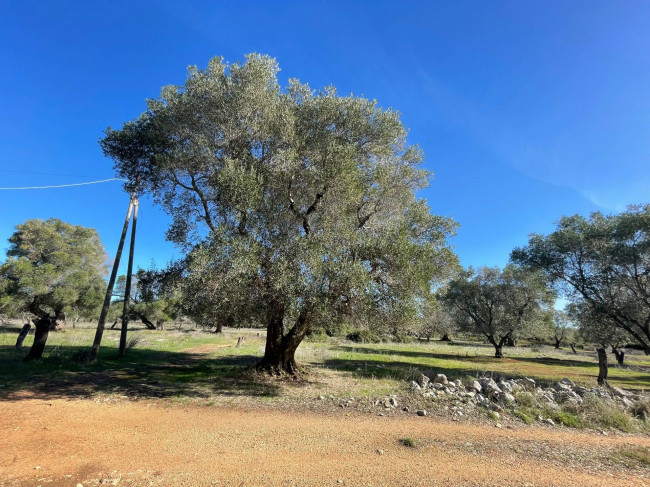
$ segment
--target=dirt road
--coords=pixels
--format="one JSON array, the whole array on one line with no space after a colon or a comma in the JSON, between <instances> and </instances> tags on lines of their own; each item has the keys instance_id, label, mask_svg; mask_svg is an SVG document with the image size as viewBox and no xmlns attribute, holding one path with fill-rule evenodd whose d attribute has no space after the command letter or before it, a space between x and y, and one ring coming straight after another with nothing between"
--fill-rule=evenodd
<instances>
[{"instance_id":1,"label":"dirt road","mask_svg":"<svg viewBox=\"0 0 650 487\"><path fill-rule=\"evenodd\" d=\"M533 427L498 428L493 425L472 425L411 415L400 418L341 412L322 414L305 411L297 413L261 408L200 406L142 401L45 400L25 399L0 402L0 486L78 486L104 485L137 486L429 486L433 485L466 486L625 486L650 485L650 472L640 467L625 467L614 460L619 449L650 445L646 437L578 432L574 430ZM413 438L417 447L410 448L399 443L401 438Z\"/></svg>"}]
</instances>

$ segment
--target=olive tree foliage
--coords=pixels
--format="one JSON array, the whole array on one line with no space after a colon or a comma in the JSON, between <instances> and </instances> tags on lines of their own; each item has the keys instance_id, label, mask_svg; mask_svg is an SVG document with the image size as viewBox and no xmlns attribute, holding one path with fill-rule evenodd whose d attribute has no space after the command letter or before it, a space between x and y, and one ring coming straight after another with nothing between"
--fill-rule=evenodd
<instances>
[{"instance_id":1,"label":"olive tree foliage","mask_svg":"<svg viewBox=\"0 0 650 487\"><path fill-rule=\"evenodd\" d=\"M64 326L67 314L76 313L86 316L95 314L101 305L106 284L103 277L106 273L106 255L96 230L63 222L57 219L40 220L35 218L17 226L16 231L9 239L10 246L7 252L7 259L0 267L0 306L9 308L17 312L28 312L36 316L36 333L34 343L27 358L41 358L49 331Z\"/></svg>"},{"instance_id":2,"label":"olive tree foliage","mask_svg":"<svg viewBox=\"0 0 650 487\"><path fill-rule=\"evenodd\" d=\"M105 154L113 158L119 175L139 183L139 190L150 192L174 219L166 236L188 250L188 277L204 271L205 303L213 303L217 316L259 318L267 328L267 342L262 367L295 373L294 352L310 328L325 322L350 317L368 320L401 320L418 313L418 296L429 291L432 281L444 279L457 259L446 242L456 226L452 220L431 214L425 201L417 198L414 193L428 184L431 174L422 168L422 150L405 142L407 133L396 111L380 109L374 101L352 96L339 96L333 87L317 92L294 78L284 90L277 81L278 65L273 58L252 53L242 63L226 64L222 58L213 58L206 69L191 67L184 85L163 87L160 98L149 100L147 111L118 130L108 129L101 143Z\"/></svg>"},{"instance_id":3,"label":"olive tree foliage","mask_svg":"<svg viewBox=\"0 0 650 487\"><path fill-rule=\"evenodd\" d=\"M463 272L449 283L443 298L453 309L457 322L461 328L482 335L495 347L495 358L503 358L502 346L511 339L534 334L544 325L545 319L555 297L553 292L546 286L543 275L526 272L513 266L508 266L502 271L498 268L479 268L476 272L471 268Z\"/></svg>"},{"instance_id":4,"label":"olive tree foliage","mask_svg":"<svg viewBox=\"0 0 650 487\"><path fill-rule=\"evenodd\" d=\"M571 341L575 330L575 326L570 316L567 312L559 310L554 310L552 313L552 323L553 337L555 344L555 349L560 349L562 342Z\"/></svg>"},{"instance_id":5,"label":"olive tree foliage","mask_svg":"<svg viewBox=\"0 0 650 487\"><path fill-rule=\"evenodd\" d=\"M597 327L612 327L611 334L619 330L642 346L646 353L650 354L650 205L628 207L626 211L616 215L591 214L589 219L576 215L560 219L554 232L546 236L532 235L527 246L514 250L511 257L514 262L544 272L549 280L568 296L588 322Z\"/></svg>"},{"instance_id":6,"label":"olive tree foliage","mask_svg":"<svg viewBox=\"0 0 650 487\"><path fill-rule=\"evenodd\" d=\"M622 348L629 339L629 334L609 321L604 317L598 313L594 313L592 307L583 302L579 304L572 304L567 307L568 316L577 324L578 333L581 339L587 343L596 344L599 348L604 349L610 347L620 365L623 365L624 359L624 352Z\"/></svg>"},{"instance_id":7,"label":"olive tree foliage","mask_svg":"<svg viewBox=\"0 0 650 487\"><path fill-rule=\"evenodd\" d=\"M459 330L457 322L453 315L451 310L442 302L436 299L430 299L423 308L421 317L413 328L412 333L419 338L426 338L428 341L435 336L439 336L441 341L451 341L451 336Z\"/></svg>"},{"instance_id":8,"label":"olive tree foliage","mask_svg":"<svg viewBox=\"0 0 650 487\"><path fill-rule=\"evenodd\" d=\"M138 269L134 279L133 294L131 298L131 316L141 320L148 329L163 329L166 322L173 322L182 319L184 312L181 291L181 273L172 265L166 269L161 270L155 269Z\"/></svg>"}]
</instances>

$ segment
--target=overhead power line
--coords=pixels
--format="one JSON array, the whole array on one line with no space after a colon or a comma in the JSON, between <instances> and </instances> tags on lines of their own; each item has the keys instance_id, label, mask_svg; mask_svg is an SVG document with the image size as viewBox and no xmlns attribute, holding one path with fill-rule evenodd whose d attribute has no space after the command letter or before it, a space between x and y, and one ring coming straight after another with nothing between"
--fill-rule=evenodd
<instances>
[{"instance_id":1,"label":"overhead power line","mask_svg":"<svg viewBox=\"0 0 650 487\"><path fill-rule=\"evenodd\" d=\"M121 181L125 182L128 180L117 178L108 179L86 182L57 185L42 186L20 187L0 187L0 190L23 190L40 189L61 188L77 186L81 186L102 183L114 181Z\"/></svg>"}]
</instances>

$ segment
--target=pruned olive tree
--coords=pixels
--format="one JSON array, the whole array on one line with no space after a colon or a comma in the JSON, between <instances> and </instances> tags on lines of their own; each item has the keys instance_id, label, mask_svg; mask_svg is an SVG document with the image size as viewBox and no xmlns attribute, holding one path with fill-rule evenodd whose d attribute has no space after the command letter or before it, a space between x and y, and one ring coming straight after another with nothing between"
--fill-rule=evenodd
<instances>
[{"instance_id":1,"label":"pruned olive tree","mask_svg":"<svg viewBox=\"0 0 650 487\"><path fill-rule=\"evenodd\" d=\"M431 214L426 203L414 194L429 183L430 173L420 167L424 156L418 147L406 144L407 133L396 111L378 108L376 102L353 96L339 96L333 87L318 92L293 79L284 90L277 81L278 65L273 58L252 53L243 63L226 64L221 58L213 58L204 70L191 67L184 85L164 87L159 98L148 101L148 110L118 130L108 129L101 145L106 155L114 159L120 176L140 183L139 190L151 192L173 218L167 237L189 250L195 260L214 277L210 287L214 302L228 301L230 309L218 312L238 316L252 304L267 326L266 348L261 366L274 371L296 372L295 351L312 325L349 316L395 319L417 313L418 296L429 292L433 281L444 278L456 259L447 242L456 225L452 220Z\"/></svg>"},{"instance_id":2,"label":"pruned olive tree","mask_svg":"<svg viewBox=\"0 0 650 487\"><path fill-rule=\"evenodd\" d=\"M549 280L582 310L581 314L589 317L589 321L600 326L609 326L622 331L642 346L646 354L650 354L650 205L630 207L620 214L606 216L600 213L594 213L587 219L578 215L560 218L555 231L547 236L532 235L527 246L514 250L511 257L514 262L529 268L543 271Z\"/></svg>"},{"instance_id":3,"label":"pruned olive tree","mask_svg":"<svg viewBox=\"0 0 650 487\"><path fill-rule=\"evenodd\" d=\"M35 218L17 226L16 231L9 239L10 246L7 252L7 259L0 267L0 304L35 315L35 339L26 359L38 359L42 356L49 332L63 326L70 310L88 315L98 311L106 285L103 277L106 273L106 255L96 230L63 222L57 219L40 220Z\"/></svg>"},{"instance_id":4,"label":"pruned olive tree","mask_svg":"<svg viewBox=\"0 0 650 487\"><path fill-rule=\"evenodd\" d=\"M481 268L476 271L472 269L463 272L449 283L443 298L453 309L459 325L463 328L483 336L495 347L495 358L503 358L502 347L508 340L534 333L538 327L544 326L545 316L549 311L554 299L554 293L547 287L541 274L529 273L513 266L508 266L502 271L497 268Z\"/></svg>"}]
</instances>

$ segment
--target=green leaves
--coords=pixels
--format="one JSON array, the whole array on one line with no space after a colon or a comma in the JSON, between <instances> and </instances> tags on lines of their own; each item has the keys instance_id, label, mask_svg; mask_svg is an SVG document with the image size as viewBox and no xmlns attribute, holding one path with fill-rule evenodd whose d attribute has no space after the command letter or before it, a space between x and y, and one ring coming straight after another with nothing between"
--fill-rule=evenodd
<instances>
[{"instance_id":1,"label":"green leaves","mask_svg":"<svg viewBox=\"0 0 650 487\"><path fill-rule=\"evenodd\" d=\"M96 230L68 224L57 219L44 220L29 220L17 226L16 231L9 239L11 245L7 252L8 258L0 267L0 287L3 291L2 307L15 311L27 311L35 306L46 313L59 314L80 308L85 312L90 313L101 303L101 293L105 286L102 276L106 273L106 256Z\"/></svg>"},{"instance_id":2,"label":"green leaves","mask_svg":"<svg viewBox=\"0 0 650 487\"><path fill-rule=\"evenodd\" d=\"M548 279L565 292L575 305L574 312L578 312L581 323L586 326L585 333L601 343L609 336L616 341L619 329L634 339L650 352L650 205L632 206L622 214L605 216L600 213L594 213L587 219L578 215L563 218L558 222L557 229L547 236L533 235L526 247L513 251L512 260L528 267L541 270L546 274Z\"/></svg>"},{"instance_id":3,"label":"green leaves","mask_svg":"<svg viewBox=\"0 0 650 487\"><path fill-rule=\"evenodd\" d=\"M174 219L167 236L187 249L185 299L195 317L208 320L264 320L267 309L286 310L287 323L308 312L310 323L388 316L395 321L414 316L422 297L429 294L433 284L449 276L457 261L447 242L457 226L451 219L431 215L429 207L414 194L429 183L431 174L420 167L424 156L419 148L406 143L407 132L396 111L379 107L376 101L352 96L339 96L333 86L317 92L294 79L284 91L277 81L278 65L273 58L251 53L243 63L226 64L221 57L210 60L207 69L190 68L184 86L166 86L143 115L117 131L109 130L101 143L105 153L115 160L118 173L127 178L137 177Z\"/></svg>"}]
</instances>

